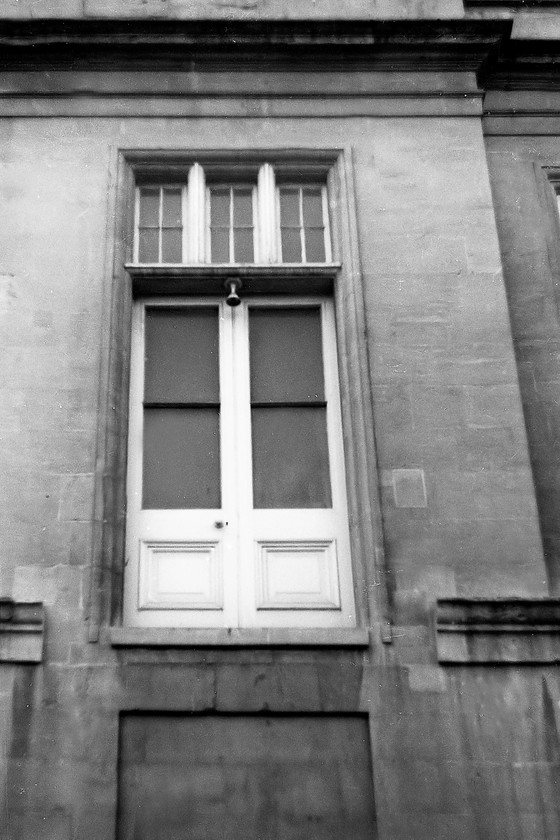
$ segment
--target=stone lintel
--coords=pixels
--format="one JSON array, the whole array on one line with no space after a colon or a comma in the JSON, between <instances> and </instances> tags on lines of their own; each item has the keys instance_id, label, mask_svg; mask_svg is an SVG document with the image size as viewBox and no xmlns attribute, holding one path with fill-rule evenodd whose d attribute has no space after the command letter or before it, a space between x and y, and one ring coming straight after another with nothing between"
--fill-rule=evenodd
<instances>
[{"instance_id":1,"label":"stone lintel","mask_svg":"<svg viewBox=\"0 0 560 840\"><path fill-rule=\"evenodd\" d=\"M15 601L10 598L0 598L0 663L38 663L42 661L43 657L44 625L44 608L42 602L27 602Z\"/></svg>"},{"instance_id":2,"label":"stone lintel","mask_svg":"<svg viewBox=\"0 0 560 840\"><path fill-rule=\"evenodd\" d=\"M506 598L484 599L455 598L436 600L436 634L438 661L443 664L524 663L560 662L560 598Z\"/></svg>"}]
</instances>

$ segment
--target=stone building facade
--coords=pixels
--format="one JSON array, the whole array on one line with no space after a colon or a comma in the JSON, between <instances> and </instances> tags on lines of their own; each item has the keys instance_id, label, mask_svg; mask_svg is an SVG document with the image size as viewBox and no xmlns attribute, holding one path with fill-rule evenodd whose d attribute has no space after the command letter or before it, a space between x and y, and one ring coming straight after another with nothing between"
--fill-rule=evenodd
<instances>
[{"instance_id":1,"label":"stone building facade","mask_svg":"<svg viewBox=\"0 0 560 840\"><path fill-rule=\"evenodd\" d=\"M262 0L225 3L218 0L4 0L0 9L0 293L2 481L0 583L0 836L9 840L300 840L504 840L554 840L560 836L560 229L557 202L560 185L560 2L510 0Z\"/></svg>"}]
</instances>

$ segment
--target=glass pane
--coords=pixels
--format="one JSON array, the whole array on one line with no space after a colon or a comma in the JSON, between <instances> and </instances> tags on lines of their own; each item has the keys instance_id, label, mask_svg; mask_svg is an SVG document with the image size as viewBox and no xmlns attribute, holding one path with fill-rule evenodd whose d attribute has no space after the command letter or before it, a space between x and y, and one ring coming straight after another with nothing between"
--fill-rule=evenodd
<instances>
[{"instance_id":1,"label":"glass pane","mask_svg":"<svg viewBox=\"0 0 560 840\"><path fill-rule=\"evenodd\" d=\"M139 225L157 227L159 226L159 214L160 192L159 188L142 188L140 191L140 202Z\"/></svg>"},{"instance_id":2,"label":"glass pane","mask_svg":"<svg viewBox=\"0 0 560 840\"><path fill-rule=\"evenodd\" d=\"M326 508L331 506L326 423L326 409L321 407L281 408L252 408L253 473L254 508Z\"/></svg>"},{"instance_id":3,"label":"glass pane","mask_svg":"<svg viewBox=\"0 0 560 840\"><path fill-rule=\"evenodd\" d=\"M303 207L303 220L304 226L315 227L320 227L324 225L322 199L322 192L320 188L305 188L303 191L302 203Z\"/></svg>"},{"instance_id":4,"label":"glass pane","mask_svg":"<svg viewBox=\"0 0 560 840\"><path fill-rule=\"evenodd\" d=\"M242 189L234 189L233 225L237 227L252 227L253 223L252 190Z\"/></svg>"},{"instance_id":5,"label":"glass pane","mask_svg":"<svg viewBox=\"0 0 560 840\"><path fill-rule=\"evenodd\" d=\"M144 413L143 505L146 509L217 508L221 507L220 490L219 414L219 409L194 409L145 408Z\"/></svg>"},{"instance_id":6,"label":"glass pane","mask_svg":"<svg viewBox=\"0 0 560 840\"><path fill-rule=\"evenodd\" d=\"M305 229L305 235L306 257L307 262L324 262L326 257L325 256L324 233L323 228L319 229Z\"/></svg>"},{"instance_id":7,"label":"glass pane","mask_svg":"<svg viewBox=\"0 0 560 840\"><path fill-rule=\"evenodd\" d=\"M229 227L230 223L230 193L229 189L212 189L210 193L211 197L211 226L224 226Z\"/></svg>"},{"instance_id":8,"label":"glass pane","mask_svg":"<svg viewBox=\"0 0 560 840\"><path fill-rule=\"evenodd\" d=\"M162 223L164 227L182 227L182 193L180 189L163 189Z\"/></svg>"},{"instance_id":9,"label":"glass pane","mask_svg":"<svg viewBox=\"0 0 560 840\"><path fill-rule=\"evenodd\" d=\"M300 229L281 229L282 261L286 263L298 263L302 261L302 255L300 233Z\"/></svg>"},{"instance_id":10,"label":"glass pane","mask_svg":"<svg viewBox=\"0 0 560 840\"><path fill-rule=\"evenodd\" d=\"M219 341L217 308L153 308L146 308L145 335L145 402L219 402Z\"/></svg>"},{"instance_id":11,"label":"glass pane","mask_svg":"<svg viewBox=\"0 0 560 840\"><path fill-rule=\"evenodd\" d=\"M281 402L324 401L324 387L320 308L287 308L261 309L256 307L250 309L250 362L251 402Z\"/></svg>"},{"instance_id":12,"label":"glass pane","mask_svg":"<svg viewBox=\"0 0 560 840\"><path fill-rule=\"evenodd\" d=\"M290 227L300 227L299 199L299 189L289 189L285 188L280 190L280 204L281 226Z\"/></svg>"},{"instance_id":13,"label":"glass pane","mask_svg":"<svg viewBox=\"0 0 560 840\"><path fill-rule=\"evenodd\" d=\"M253 229L236 229L234 232L234 261L237 263L252 262L254 258L253 251Z\"/></svg>"},{"instance_id":14,"label":"glass pane","mask_svg":"<svg viewBox=\"0 0 560 840\"><path fill-rule=\"evenodd\" d=\"M162 229L162 262L167 263L182 263L182 228Z\"/></svg>"},{"instance_id":15,"label":"glass pane","mask_svg":"<svg viewBox=\"0 0 560 840\"><path fill-rule=\"evenodd\" d=\"M227 263L230 261L229 254L229 229L211 229L211 262L216 263Z\"/></svg>"},{"instance_id":16,"label":"glass pane","mask_svg":"<svg viewBox=\"0 0 560 840\"><path fill-rule=\"evenodd\" d=\"M155 263L159 262L159 229L139 229L139 262L144 263Z\"/></svg>"}]
</instances>

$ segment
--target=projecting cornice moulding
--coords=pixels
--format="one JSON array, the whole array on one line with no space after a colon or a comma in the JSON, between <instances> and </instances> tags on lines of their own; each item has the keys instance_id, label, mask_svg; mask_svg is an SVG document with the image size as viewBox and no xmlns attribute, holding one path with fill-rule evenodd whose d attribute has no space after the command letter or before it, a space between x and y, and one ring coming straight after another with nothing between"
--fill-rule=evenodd
<instances>
[{"instance_id":1,"label":"projecting cornice moulding","mask_svg":"<svg viewBox=\"0 0 560 840\"><path fill-rule=\"evenodd\" d=\"M9 598L0 598L0 663L20 664L29 663L39 663L43 660L44 626L44 608L42 602L17 602Z\"/></svg>"},{"instance_id":2,"label":"projecting cornice moulding","mask_svg":"<svg viewBox=\"0 0 560 840\"><path fill-rule=\"evenodd\" d=\"M479 599L454 598L450 599L438 599L436 605L436 633L438 660L441 664L505 664L522 663L531 664L560 662L560 598L535 599L513 598Z\"/></svg>"},{"instance_id":3,"label":"projecting cornice moulding","mask_svg":"<svg viewBox=\"0 0 560 840\"><path fill-rule=\"evenodd\" d=\"M293 71L300 69L348 69L348 61L374 69L422 71L431 70L477 71L498 48L511 29L511 21L447 20L263 20L232 21L110 20L68 20L5 20L0 22L0 67L5 70L62 69L136 69L183 70L197 64L229 66L239 58L267 68L285 65Z\"/></svg>"}]
</instances>

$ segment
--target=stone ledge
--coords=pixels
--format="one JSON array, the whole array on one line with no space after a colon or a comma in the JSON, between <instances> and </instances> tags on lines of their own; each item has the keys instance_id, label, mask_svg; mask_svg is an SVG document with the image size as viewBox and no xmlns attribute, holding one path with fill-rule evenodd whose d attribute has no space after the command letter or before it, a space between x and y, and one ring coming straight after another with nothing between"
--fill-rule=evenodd
<instances>
[{"instance_id":1,"label":"stone ledge","mask_svg":"<svg viewBox=\"0 0 560 840\"><path fill-rule=\"evenodd\" d=\"M8 598L0 598L0 663L40 663L43 658L44 624L44 608L42 602L18 602Z\"/></svg>"},{"instance_id":2,"label":"stone ledge","mask_svg":"<svg viewBox=\"0 0 560 840\"><path fill-rule=\"evenodd\" d=\"M436 600L436 636L438 659L441 664L524 663L560 663L560 598L512 598L478 599L454 598Z\"/></svg>"},{"instance_id":3,"label":"stone ledge","mask_svg":"<svg viewBox=\"0 0 560 840\"><path fill-rule=\"evenodd\" d=\"M369 644L369 631L363 628L263 628L241 629L215 628L161 628L113 627L109 630L110 643L114 647L160 648L165 647L213 648L236 647L261 648L278 647L323 647L332 648L343 647L366 648Z\"/></svg>"}]
</instances>

